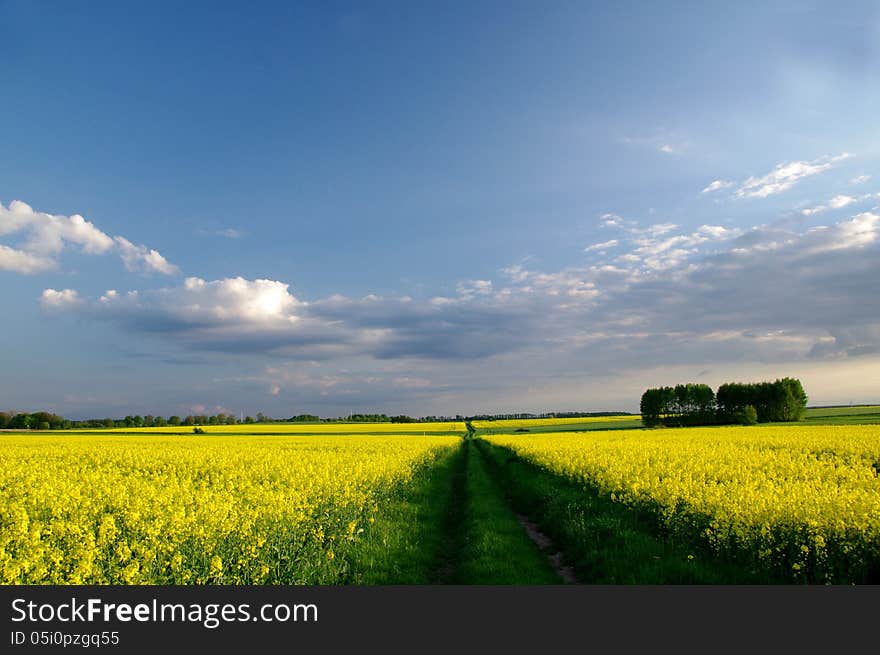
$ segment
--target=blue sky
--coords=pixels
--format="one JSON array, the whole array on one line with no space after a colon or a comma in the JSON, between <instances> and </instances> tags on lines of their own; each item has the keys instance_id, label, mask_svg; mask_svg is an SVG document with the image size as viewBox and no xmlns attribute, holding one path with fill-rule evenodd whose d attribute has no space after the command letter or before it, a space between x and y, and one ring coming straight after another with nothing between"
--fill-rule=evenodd
<instances>
[{"instance_id":1,"label":"blue sky","mask_svg":"<svg viewBox=\"0 0 880 655\"><path fill-rule=\"evenodd\" d=\"M5 301L0 404L11 409L51 409L72 417L224 410L285 416L306 411L327 415L373 410L416 414L500 411L635 409L647 384L801 376L813 402L880 401L880 306L874 289L880 276L880 129L880 11L875 3L459 3L100 3L0 2L0 76L6 100L0 104L0 286Z\"/></svg>"}]
</instances>

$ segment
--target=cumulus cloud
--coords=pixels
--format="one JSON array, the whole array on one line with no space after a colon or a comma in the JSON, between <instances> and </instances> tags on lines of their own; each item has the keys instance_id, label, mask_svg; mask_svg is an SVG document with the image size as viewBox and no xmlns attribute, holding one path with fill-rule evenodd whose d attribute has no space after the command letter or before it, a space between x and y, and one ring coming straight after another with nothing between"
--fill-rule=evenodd
<instances>
[{"instance_id":1,"label":"cumulus cloud","mask_svg":"<svg viewBox=\"0 0 880 655\"><path fill-rule=\"evenodd\" d=\"M117 236L114 241L125 266L129 271L150 273L155 272L167 275L174 275L180 272L178 267L170 263L157 251L141 245L135 245L123 237Z\"/></svg>"},{"instance_id":2,"label":"cumulus cloud","mask_svg":"<svg viewBox=\"0 0 880 655\"><path fill-rule=\"evenodd\" d=\"M855 177L849 180L849 184L854 185L859 185L865 183L871 179L871 175L864 174Z\"/></svg>"},{"instance_id":3,"label":"cumulus cloud","mask_svg":"<svg viewBox=\"0 0 880 655\"><path fill-rule=\"evenodd\" d=\"M45 289L41 296L41 305L46 311L63 310L80 304L81 300L77 291L70 289L66 289L59 291L52 289Z\"/></svg>"},{"instance_id":4,"label":"cumulus cloud","mask_svg":"<svg viewBox=\"0 0 880 655\"><path fill-rule=\"evenodd\" d=\"M53 269L56 265L56 262L50 258L37 255L0 244L0 270L6 270L26 274L32 274L42 272Z\"/></svg>"},{"instance_id":5,"label":"cumulus cloud","mask_svg":"<svg viewBox=\"0 0 880 655\"><path fill-rule=\"evenodd\" d=\"M26 203L14 199L6 208L0 202L0 237L17 237L21 242L16 248L0 243L0 269L26 274L33 274L57 268L59 255L68 246L77 247L81 253L92 255L101 255L114 252L120 256L128 269L147 273L178 274L177 267L169 263L159 252L141 245L136 245L121 236L112 237L78 214L67 216L50 214L36 211Z\"/></svg>"},{"instance_id":6,"label":"cumulus cloud","mask_svg":"<svg viewBox=\"0 0 880 655\"><path fill-rule=\"evenodd\" d=\"M211 281L191 277L185 279L182 286L139 292L134 290L122 295L111 289L100 297L94 307L110 316L126 319L149 315L157 329L179 326L208 327L260 325L285 325L297 322L300 318L297 311L305 305L289 293L289 285L281 282L261 279L251 281L240 277Z\"/></svg>"},{"instance_id":7,"label":"cumulus cloud","mask_svg":"<svg viewBox=\"0 0 880 655\"><path fill-rule=\"evenodd\" d=\"M835 156L824 156L811 161L797 161L779 164L769 173L760 177L748 177L735 192L735 196L739 198L763 198L786 191L791 188L802 179L819 174L831 169L838 162L849 157L849 153L842 153Z\"/></svg>"},{"instance_id":8,"label":"cumulus cloud","mask_svg":"<svg viewBox=\"0 0 880 655\"><path fill-rule=\"evenodd\" d=\"M249 280L239 277L209 281L191 276L178 286L142 291L120 292L112 288L98 298L85 300L68 309L81 316L114 322L127 331L156 335L169 339L187 348L224 352L279 352L294 357L318 358L350 352L349 341L357 336L330 322L317 319L308 315L308 305L291 294L288 283L266 279ZM50 289L44 295L57 293Z\"/></svg>"}]
</instances>

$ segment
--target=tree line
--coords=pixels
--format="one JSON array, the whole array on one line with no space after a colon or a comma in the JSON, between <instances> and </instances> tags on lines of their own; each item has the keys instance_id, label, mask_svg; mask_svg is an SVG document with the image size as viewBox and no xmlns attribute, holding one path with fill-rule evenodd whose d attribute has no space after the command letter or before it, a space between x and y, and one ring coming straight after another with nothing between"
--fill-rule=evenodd
<instances>
[{"instance_id":1,"label":"tree line","mask_svg":"<svg viewBox=\"0 0 880 655\"><path fill-rule=\"evenodd\" d=\"M477 414L463 417L458 417L458 420L476 421L517 420L545 419L566 418L593 418L624 415L630 414L630 412L620 411L596 411L590 412L565 411L561 412L523 413L483 414Z\"/></svg>"},{"instance_id":2,"label":"tree line","mask_svg":"<svg viewBox=\"0 0 880 655\"><path fill-rule=\"evenodd\" d=\"M240 421L233 415L229 414L173 416L167 417L148 415L130 415L120 419L109 418L81 420L71 420L50 412L41 411L32 413L0 412L0 429L27 430L49 430L153 427L236 424ZM256 419L249 416L244 419L244 423L263 422L270 419L259 413Z\"/></svg>"},{"instance_id":3,"label":"tree line","mask_svg":"<svg viewBox=\"0 0 880 655\"><path fill-rule=\"evenodd\" d=\"M69 421L58 415L48 412L43 411L31 413L0 412L0 429L24 430L33 429L40 429L44 430L55 429L67 429L71 427L73 422Z\"/></svg>"},{"instance_id":4,"label":"tree line","mask_svg":"<svg viewBox=\"0 0 880 655\"><path fill-rule=\"evenodd\" d=\"M258 411L256 417L246 416L240 419L233 414L221 413L210 415L199 414L182 416L174 415L168 417L149 415L129 415L122 418L112 418L77 420L71 420L50 412L43 411L31 413L10 411L0 413L0 429L21 430L115 429L124 428L153 428L186 426L187 427L266 423L324 423L347 422L396 423L439 422L455 420L444 417L432 416L417 418L406 415L389 415L382 413L368 414L364 413L335 418L326 418L306 413L292 416L288 419L274 419Z\"/></svg>"},{"instance_id":5,"label":"tree line","mask_svg":"<svg viewBox=\"0 0 880 655\"><path fill-rule=\"evenodd\" d=\"M799 379L785 377L772 382L746 383L724 383L715 392L706 384L680 384L674 387L661 387L647 389L642 396L640 406L643 424L647 427L664 426L668 427L721 424L751 424L769 422L785 422L802 420L806 412L807 396Z\"/></svg>"}]
</instances>

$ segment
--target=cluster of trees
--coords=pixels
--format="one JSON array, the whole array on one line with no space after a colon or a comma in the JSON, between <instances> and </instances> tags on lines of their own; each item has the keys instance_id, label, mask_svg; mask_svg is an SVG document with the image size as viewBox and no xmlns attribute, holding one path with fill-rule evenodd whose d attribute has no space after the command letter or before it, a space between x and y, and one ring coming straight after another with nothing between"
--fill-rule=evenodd
<instances>
[{"instance_id":1,"label":"cluster of trees","mask_svg":"<svg viewBox=\"0 0 880 655\"><path fill-rule=\"evenodd\" d=\"M702 425L715 423L717 415L714 392L708 385L687 383L675 386L647 389L642 396L640 406L643 424L650 427L660 425L670 426Z\"/></svg>"},{"instance_id":2,"label":"cluster of trees","mask_svg":"<svg viewBox=\"0 0 880 655\"><path fill-rule=\"evenodd\" d=\"M339 421L340 422L367 422L371 423L376 422L391 422L391 417L383 413L354 413L334 419L324 419L329 422Z\"/></svg>"},{"instance_id":3,"label":"cluster of trees","mask_svg":"<svg viewBox=\"0 0 880 655\"><path fill-rule=\"evenodd\" d=\"M293 416L288 419L288 422L305 422L316 423L321 421L320 417L316 415L306 414L302 414Z\"/></svg>"},{"instance_id":4,"label":"cluster of trees","mask_svg":"<svg viewBox=\"0 0 880 655\"><path fill-rule=\"evenodd\" d=\"M67 420L62 417L52 413L42 411L33 413L0 412L0 429L26 430L31 429L39 430L60 429L68 429L72 427L72 422Z\"/></svg>"},{"instance_id":5,"label":"cluster of trees","mask_svg":"<svg viewBox=\"0 0 880 655\"><path fill-rule=\"evenodd\" d=\"M782 422L802 420L806 412L807 396L800 381L794 378L784 378L771 382L764 382L753 384L729 383L720 386L716 395L719 417L725 422L733 422L749 407L754 408L758 422Z\"/></svg>"},{"instance_id":6,"label":"cluster of trees","mask_svg":"<svg viewBox=\"0 0 880 655\"><path fill-rule=\"evenodd\" d=\"M642 396L640 405L643 424L648 427L663 425L668 427L718 424L797 421L803 418L806 410L807 396L799 380L787 377L771 382L749 383L728 383L721 385L716 393L706 384L681 384L674 387L660 387L646 390Z\"/></svg>"}]
</instances>

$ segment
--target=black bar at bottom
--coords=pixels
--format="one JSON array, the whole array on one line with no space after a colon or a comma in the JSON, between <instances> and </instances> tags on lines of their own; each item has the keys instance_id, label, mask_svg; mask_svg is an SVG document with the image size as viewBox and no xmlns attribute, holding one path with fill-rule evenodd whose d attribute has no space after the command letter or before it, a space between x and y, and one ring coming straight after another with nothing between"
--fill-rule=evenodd
<instances>
[{"instance_id":1,"label":"black bar at bottom","mask_svg":"<svg viewBox=\"0 0 880 655\"><path fill-rule=\"evenodd\" d=\"M480 650L538 653L560 650L628 652L641 649L707 652L718 648L742 647L764 652L771 648L843 651L860 646L876 647L880 586L839 587L749 586L550 586L200 587L128 587L94 586L8 587L0 587L5 632L0 640L0 652L74 652L81 648L115 653L238 652L250 649L334 653L352 649L391 652L449 649L450 655Z\"/></svg>"}]
</instances>

